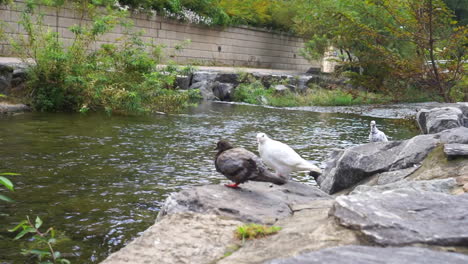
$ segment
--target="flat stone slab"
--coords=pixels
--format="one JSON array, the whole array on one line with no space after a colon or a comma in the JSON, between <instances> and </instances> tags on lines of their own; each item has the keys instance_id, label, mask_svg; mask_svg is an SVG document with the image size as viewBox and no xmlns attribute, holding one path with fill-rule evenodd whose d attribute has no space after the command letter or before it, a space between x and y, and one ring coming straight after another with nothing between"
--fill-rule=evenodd
<instances>
[{"instance_id":1,"label":"flat stone slab","mask_svg":"<svg viewBox=\"0 0 468 264\"><path fill-rule=\"evenodd\" d=\"M226 187L222 185L208 185L196 187L178 192L171 195L166 199L165 203L158 216L158 220L168 214L184 212L190 212L205 213L228 216L246 222L251 222L267 224L273 224L278 220L292 215L292 211L290 207L294 204L301 204L320 199L330 199L329 195L320 190L316 187L295 182L289 182L281 186L260 182L249 182L242 185L240 189L234 189Z\"/></svg>"},{"instance_id":2,"label":"flat stone slab","mask_svg":"<svg viewBox=\"0 0 468 264\"><path fill-rule=\"evenodd\" d=\"M399 246L417 243L445 246L468 246L468 194L452 195L434 192L421 191L410 189L399 189L382 193L372 191L346 196L337 197L333 208L330 213L337 218L341 225L361 232L370 240L380 245L393 246Z\"/></svg>"},{"instance_id":3,"label":"flat stone slab","mask_svg":"<svg viewBox=\"0 0 468 264\"><path fill-rule=\"evenodd\" d=\"M215 263L218 264L230 264L263 263L274 259L292 257L302 253L331 247L356 244L359 244L359 234L352 230L343 227L338 224L333 217L329 217L328 213L334 202L333 200L318 200L305 204L297 205L292 208L295 212L293 216L278 221L275 225L283 228L276 234L259 239L249 240L238 250L231 255Z\"/></svg>"},{"instance_id":4,"label":"flat stone slab","mask_svg":"<svg viewBox=\"0 0 468 264\"><path fill-rule=\"evenodd\" d=\"M444 147L444 152L447 157L450 158L462 157L463 156L468 157L468 144L445 144Z\"/></svg>"},{"instance_id":5,"label":"flat stone slab","mask_svg":"<svg viewBox=\"0 0 468 264\"><path fill-rule=\"evenodd\" d=\"M274 260L266 263L271 264L322 264L357 264L400 264L404 263L419 264L464 264L468 263L468 255L431 250L424 248L413 247L391 248L393 247L386 248L362 246L343 246L325 249L300 255L292 258Z\"/></svg>"},{"instance_id":6,"label":"flat stone slab","mask_svg":"<svg viewBox=\"0 0 468 264\"><path fill-rule=\"evenodd\" d=\"M224 256L227 248L237 242L234 237L234 230L243 223L238 221L219 216L186 213L182 214L176 214L168 216L145 231L142 235L120 250L112 254L100 264L117 264L130 263L134 264L153 263L163 264L186 263L193 263L206 264L213 263Z\"/></svg>"}]
</instances>

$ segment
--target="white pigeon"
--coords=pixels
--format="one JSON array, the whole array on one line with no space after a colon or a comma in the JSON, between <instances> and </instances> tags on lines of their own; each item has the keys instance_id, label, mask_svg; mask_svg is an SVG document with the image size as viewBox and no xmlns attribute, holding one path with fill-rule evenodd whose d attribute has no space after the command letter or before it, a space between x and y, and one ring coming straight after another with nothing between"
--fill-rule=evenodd
<instances>
[{"instance_id":1,"label":"white pigeon","mask_svg":"<svg viewBox=\"0 0 468 264\"><path fill-rule=\"evenodd\" d=\"M376 122L372 120L370 123L370 128L371 128L369 136L369 141L372 142L388 142L388 140L384 132L380 131L376 126Z\"/></svg>"},{"instance_id":2,"label":"white pigeon","mask_svg":"<svg viewBox=\"0 0 468 264\"><path fill-rule=\"evenodd\" d=\"M290 178L289 174L294 171L309 171L311 176L315 179L322 173L321 169L305 160L289 146L283 143L269 138L266 134L262 133L257 134L258 149L260 156L264 163L271 168L277 173L277 176L282 177L289 180Z\"/></svg>"}]
</instances>

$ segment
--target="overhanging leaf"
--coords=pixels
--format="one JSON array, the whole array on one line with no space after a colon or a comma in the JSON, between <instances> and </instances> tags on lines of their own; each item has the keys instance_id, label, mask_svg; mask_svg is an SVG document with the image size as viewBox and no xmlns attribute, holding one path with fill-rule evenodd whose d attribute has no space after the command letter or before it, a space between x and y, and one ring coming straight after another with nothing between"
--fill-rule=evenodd
<instances>
[{"instance_id":1,"label":"overhanging leaf","mask_svg":"<svg viewBox=\"0 0 468 264\"><path fill-rule=\"evenodd\" d=\"M4 185L7 188L12 191L14 191L13 183L7 178L2 176L0 176L0 184Z\"/></svg>"}]
</instances>

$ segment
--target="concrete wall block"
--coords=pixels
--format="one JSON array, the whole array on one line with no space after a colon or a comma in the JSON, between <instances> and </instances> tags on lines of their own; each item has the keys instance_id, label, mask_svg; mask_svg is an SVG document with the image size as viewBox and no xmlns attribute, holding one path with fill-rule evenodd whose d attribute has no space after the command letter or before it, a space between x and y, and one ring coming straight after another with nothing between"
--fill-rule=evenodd
<instances>
[{"instance_id":1,"label":"concrete wall block","mask_svg":"<svg viewBox=\"0 0 468 264\"><path fill-rule=\"evenodd\" d=\"M0 10L0 17L2 22L8 22L12 21L11 18L11 12L12 12L11 10L1 9ZM13 12L15 12L14 10Z\"/></svg>"},{"instance_id":2,"label":"concrete wall block","mask_svg":"<svg viewBox=\"0 0 468 264\"><path fill-rule=\"evenodd\" d=\"M60 8L58 13L59 17L69 18L74 19L76 18L75 11L74 9L70 8Z\"/></svg>"},{"instance_id":3,"label":"concrete wall block","mask_svg":"<svg viewBox=\"0 0 468 264\"><path fill-rule=\"evenodd\" d=\"M71 39L75 37L75 34L74 34L69 30L65 28L59 28L59 33L61 38L64 38Z\"/></svg>"},{"instance_id":4,"label":"concrete wall block","mask_svg":"<svg viewBox=\"0 0 468 264\"><path fill-rule=\"evenodd\" d=\"M26 4L24 2L20 1L15 1L15 2L12 6L11 10L20 11L20 12L24 10L25 10L26 6Z\"/></svg>"},{"instance_id":5,"label":"concrete wall block","mask_svg":"<svg viewBox=\"0 0 468 264\"><path fill-rule=\"evenodd\" d=\"M65 27L67 28L74 25L79 23L79 21L72 18L60 17L59 16L58 25L60 27Z\"/></svg>"},{"instance_id":6,"label":"concrete wall block","mask_svg":"<svg viewBox=\"0 0 468 264\"><path fill-rule=\"evenodd\" d=\"M55 16L45 15L43 18L43 23L48 26L52 27L56 27L57 25L57 17Z\"/></svg>"},{"instance_id":7,"label":"concrete wall block","mask_svg":"<svg viewBox=\"0 0 468 264\"><path fill-rule=\"evenodd\" d=\"M171 39L173 40L177 39L177 32L173 31L166 31L166 37L167 39Z\"/></svg>"}]
</instances>

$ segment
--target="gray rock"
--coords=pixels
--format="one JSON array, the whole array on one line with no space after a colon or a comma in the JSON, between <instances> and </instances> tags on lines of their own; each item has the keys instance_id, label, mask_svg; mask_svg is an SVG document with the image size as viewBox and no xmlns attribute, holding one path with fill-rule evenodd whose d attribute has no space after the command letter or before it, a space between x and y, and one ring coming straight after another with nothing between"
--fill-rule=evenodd
<instances>
[{"instance_id":1,"label":"gray rock","mask_svg":"<svg viewBox=\"0 0 468 264\"><path fill-rule=\"evenodd\" d=\"M414 166L415 164L419 164L427 155L434 148L440 143L439 139L439 135L419 135L407 140L402 141L402 146L400 150L392 160L392 164L390 167L390 171L402 169Z\"/></svg>"},{"instance_id":2,"label":"gray rock","mask_svg":"<svg viewBox=\"0 0 468 264\"><path fill-rule=\"evenodd\" d=\"M131 263L135 264L152 263L164 264L183 263L195 263L206 264L213 263L224 255L228 247L236 243L233 233L237 226L243 225L241 222L223 217L211 215L204 215L185 213L171 215L162 220L143 232L141 236L137 238L125 247L109 256L102 264L110 264Z\"/></svg>"},{"instance_id":3,"label":"gray rock","mask_svg":"<svg viewBox=\"0 0 468 264\"><path fill-rule=\"evenodd\" d=\"M464 144L468 144L468 128L466 127L461 127L453 129L447 130L437 134L438 135L441 142L442 143L446 144L455 143Z\"/></svg>"},{"instance_id":4,"label":"gray rock","mask_svg":"<svg viewBox=\"0 0 468 264\"><path fill-rule=\"evenodd\" d=\"M413 167L423 161L428 154L440 143L468 143L468 128L462 127L443 131L437 134L427 135L419 135L408 140L400 141L370 143L349 148L343 151L335 152L332 156L326 163L323 175L319 177L317 182L322 190L328 193L334 193L350 187L371 176L379 173L395 171Z\"/></svg>"},{"instance_id":5,"label":"gray rock","mask_svg":"<svg viewBox=\"0 0 468 264\"><path fill-rule=\"evenodd\" d=\"M176 78L175 83L177 88L180 89L185 90L189 89L192 75L185 76L187 75L177 75Z\"/></svg>"},{"instance_id":6,"label":"gray rock","mask_svg":"<svg viewBox=\"0 0 468 264\"><path fill-rule=\"evenodd\" d=\"M198 71L200 72L195 72L193 73L192 84L204 81L214 81L217 75L217 73L215 72L208 72Z\"/></svg>"},{"instance_id":7,"label":"gray rock","mask_svg":"<svg viewBox=\"0 0 468 264\"><path fill-rule=\"evenodd\" d=\"M441 193L420 191L405 189L393 190L395 191L377 192L368 192L352 195L338 197L330 214L336 217L340 224L346 227L358 230L370 240L378 244L388 246L397 246L419 243L423 244L447 246L466 246L468 242L468 227L466 219L468 219L468 194L454 196Z\"/></svg>"},{"instance_id":8,"label":"gray rock","mask_svg":"<svg viewBox=\"0 0 468 264\"><path fill-rule=\"evenodd\" d=\"M263 75L260 80L264 87L265 86L266 88L270 88L271 86L281 82L281 81L285 80L289 78L289 76L281 75L276 75L272 74L270 75Z\"/></svg>"},{"instance_id":9,"label":"gray rock","mask_svg":"<svg viewBox=\"0 0 468 264\"><path fill-rule=\"evenodd\" d=\"M328 193L334 193L349 187L372 175L387 171L393 165L395 158L402 150L404 145L404 141L394 141L390 142L378 142L361 145L349 148L341 152L335 152L330 160L326 164L323 174L319 177L317 181L321 189Z\"/></svg>"},{"instance_id":10,"label":"gray rock","mask_svg":"<svg viewBox=\"0 0 468 264\"><path fill-rule=\"evenodd\" d=\"M381 173L377 175L376 174L377 180L377 184L380 185L384 185L390 183L396 182L402 180L419 168L419 166L415 166L399 170Z\"/></svg>"},{"instance_id":11,"label":"gray rock","mask_svg":"<svg viewBox=\"0 0 468 264\"><path fill-rule=\"evenodd\" d=\"M274 91L278 93L282 93L287 91L290 90L286 85L275 85L272 87Z\"/></svg>"},{"instance_id":12,"label":"gray rock","mask_svg":"<svg viewBox=\"0 0 468 264\"><path fill-rule=\"evenodd\" d=\"M231 101L232 97L232 93L234 88L234 84L230 83L221 83L216 81L213 85L213 92L214 96L218 98L221 101Z\"/></svg>"},{"instance_id":13,"label":"gray rock","mask_svg":"<svg viewBox=\"0 0 468 264\"><path fill-rule=\"evenodd\" d=\"M0 114L4 114L29 111L32 110L27 105L21 104L14 104L4 103L0 102Z\"/></svg>"},{"instance_id":14,"label":"gray rock","mask_svg":"<svg viewBox=\"0 0 468 264\"><path fill-rule=\"evenodd\" d=\"M355 244L359 244L359 238L357 233L338 224L333 217L329 217L328 213L333 203L333 200L318 200L308 203L290 207L294 210L293 216L278 221L275 226L283 227L277 234L260 239L248 241L238 250L228 257L227 257L215 263L219 264L259 263L274 259L294 256L301 253L336 246Z\"/></svg>"},{"instance_id":15,"label":"gray rock","mask_svg":"<svg viewBox=\"0 0 468 264\"><path fill-rule=\"evenodd\" d=\"M312 77L310 76L305 76L301 75L296 81L295 83L297 91L302 92L306 91L309 87L308 85L307 85L309 81Z\"/></svg>"},{"instance_id":16,"label":"gray rock","mask_svg":"<svg viewBox=\"0 0 468 264\"><path fill-rule=\"evenodd\" d=\"M13 74L14 69L8 65L0 64L0 94L9 94L9 90L11 89L11 82Z\"/></svg>"},{"instance_id":17,"label":"gray rock","mask_svg":"<svg viewBox=\"0 0 468 264\"><path fill-rule=\"evenodd\" d=\"M217 98L216 97L213 92L214 85L215 84L211 81L203 80L205 81L198 82L191 85L189 89L199 89L202 96L204 100L214 100Z\"/></svg>"},{"instance_id":18,"label":"gray rock","mask_svg":"<svg viewBox=\"0 0 468 264\"><path fill-rule=\"evenodd\" d=\"M418 112L417 116L417 120L423 134L431 134L440 132L444 130L458 127L463 126L463 111L456 107L444 107L442 108L436 108L429 110L424 109Z\"/></svg>"},{"instance_id":19,"label":"gray rock","mask_svg":"<svg viewBox=\"0 0 468 264\"><path fill-rule=\"evenodd\" d=\"M292 214L290 207L293 204L309 202L318 199L329 199L329 196L315 187L306 185L300 183L292 182L279 186L258 182L248 182L239 189L234 189L219 185L209 185L196 187L172 194L166 199L165 203L158 216L159 219L171 214L183 212L188 212L207 213L219 215L224 215L238 219L244 222L269 223L274 223L279 219L287 217Z\"/></svg>"},{"instance_id":20,"label":"gray rock","mask_svg":"<svg viewBox=\"0 0 468 264\"><path fill-rule=\"evenodd\" d=\"M239 75L235 73L218 73L215 78L214 81L216 81L220 83L229 83L235 85L233 86L237 86L239 83Z\"/></svg>"},{"instance_id":21,"label":"gray rock","mask_svg":"<svg viewBox=\"0 0 468 264\"><path fill-rule=\"evenodd\" d=\"M401 189L411 189L425 191L446 193L451 194L452 190L457 187L456 179L452 178L447 179L425 180L415 181L403 180L396 182L390 183L383 185L368 186L364 185L357 186L350 194L357 194L367 192L379 192L381 193L385 191Z\"/></svg>"},{"instance_id":22,"label":"gray rock","mask_svg":"<svg viewBox=\"0 0 468 264\"><path fill-rule=\"evenodd\" d=\"M271 264L352 264L402 264L406 263L417 264L463 264L468 262L468 255L431 250L426 248L412 247L406 247L398 248L392 247L386 248L363 246L342 246L330 248L308 253L293 257L284 259L278 259L266 263Z\"/></svg>"},{"instance_id":23,"label":"gray rock","mask_svg":"<svg viewBox=\"0 0 468 264\"><path fill-rule=\"evenodd\" d=\"M450 159L450 158L463 157L463 156L468 157L468 144L445 144L444 147L444 152L446 156Z\"/></svg>"}]
</instances>

